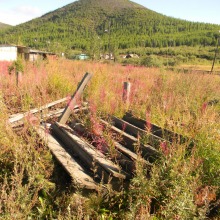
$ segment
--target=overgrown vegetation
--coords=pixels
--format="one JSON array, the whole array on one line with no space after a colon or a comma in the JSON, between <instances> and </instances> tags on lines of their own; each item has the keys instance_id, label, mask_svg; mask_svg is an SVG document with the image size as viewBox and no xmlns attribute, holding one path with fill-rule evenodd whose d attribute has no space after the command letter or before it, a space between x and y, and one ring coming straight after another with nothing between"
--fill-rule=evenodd
<instances>
[{"instance_id":1,"label":"overgrown vegetation","mask_svg":"<svg viewBox=\"0 0 220 220\"><path fill-rule=\"evenodd\" d=\"M161 48L185 46L193 47L198 45L204 47L216 45L216 39L218 36L219 25L208 24L195 22L190 22L165 16L150 10L142 6L127 0L80 0L52 12L50 12L41 17L9 29L0 33L0 43L5 43L23 44L35 48L49 50L55 52L64 52L71 57L74 50L85 52L99 59L100 52L105 53L110 51L117 55L118 50L127 50L133 48L144 48L148 47L155 48Z\"/></svg>"},{"instance_id":2,"label":"overgrown vegetation","mask_svg":"<svg viewBox=\"0 0 220 220\"><path fill-rule=\"evenodd\" d=\"M5 219L124 219L206 219L213 215L217 220L220 216L219 207L216 202L220 200L220 138L220 103L219 76L212 75L188 74L171 72L161 69L119 65L63 60L34 63L23 63L24 71L23 76L17 87L15 74L8 75L7 63L1 63L0 88L0 104L1 108L0 119L0 142L1 146L0 161L1 168L0 175L0 218ZM128 109L121 100L123 82L129 79L132 84L132 90L130 108L135 115L166 128L185 135L194 140L194 146L190 154L185 155L190 143L181 144L177 142L165 150L161 148L163 155L153 166L150 179L146 178L146 172L142 163L138 160L134 179L130 183L129 189L123 189L117 192L107 186L108 192L104 194L101 192L84 195L73 187L69 178L52 157L46 146L40 143L31 126L33 114L28 117L23 129L17 135L7 122L9 115L30 109L72 94L85 72L91 72L95 75L85 92L85 98L89 101L94 113L105 112L121 117Z\"/></svg>"},{"instance_id":3,"label":"overgrown vegetation","mask_svg":"<svg viewBox=\"0 0 220 220\"><path fill-rule=\"evenodd\" d=\"M0 29L3 29L11 27L11 25L5 24L0 22Z\"/></svg>"}]
</instances>

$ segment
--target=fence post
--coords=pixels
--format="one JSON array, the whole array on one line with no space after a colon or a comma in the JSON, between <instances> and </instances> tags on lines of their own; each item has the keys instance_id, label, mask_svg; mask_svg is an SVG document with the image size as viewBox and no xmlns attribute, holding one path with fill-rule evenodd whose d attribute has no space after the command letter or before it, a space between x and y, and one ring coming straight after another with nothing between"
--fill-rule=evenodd
<instances>
[{"instance_id":1,"label":"fence post","mask_svg":"<svg viewBox=\"0 0 220 220\"><path fill-rule=\"evenodd\" d=\"M16 71L16 86L18 87L19 82L23 81L22 80L22 72L18 71Z\"/></svg>"},{"instance_id":2,"label":"fence post","mask_svg":"<svg viewBox=\"0 0 220 220\"><path fill-rule=\"evenodd\" d=\"M124 82L123 87L123 98L122 96L124 103L126 103L128 106L130 103L130 94L131 88L131 84L128 80L128 82Z\"/></svg>"}]
</instances>

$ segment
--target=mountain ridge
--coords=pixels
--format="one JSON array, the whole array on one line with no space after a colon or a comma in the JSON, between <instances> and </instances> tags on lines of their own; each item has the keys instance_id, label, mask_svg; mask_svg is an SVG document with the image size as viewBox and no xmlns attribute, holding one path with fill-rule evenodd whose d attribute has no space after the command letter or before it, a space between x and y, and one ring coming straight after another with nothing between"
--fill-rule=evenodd
<instances>
[{"instance_id":1,"label":"mountain ridge","mask_svg":"<svg viewBox=\"0 0 220 220\"><path fill-rule=\"evenodd\" d=\"M40 17L7 30L0 35L3 39L7 39L11 43L22 43L29 46L41 49L61 50L76 49L86 51L97 50L98 45L104 50L109 50L110 46L112 51L118 49L125 49L137 47L155 47L178 46L184 45L188 46L201 45L215 45L216 41L216 34L220 27L219 25L210 24L195 22L191 22L166 16L148 9L143 6L128 0L79 0L48 13Z\"/></svg>"},{"instance_id":2,"label":"mountain ridge","mask_svg":"<svg viewBox=\"0 0 220 220\"><path fill-rule=\"evenodd\" d=\"M0 29L8 28L12 26L11 25L0 22Z\"/></svg>"}]
</instances>

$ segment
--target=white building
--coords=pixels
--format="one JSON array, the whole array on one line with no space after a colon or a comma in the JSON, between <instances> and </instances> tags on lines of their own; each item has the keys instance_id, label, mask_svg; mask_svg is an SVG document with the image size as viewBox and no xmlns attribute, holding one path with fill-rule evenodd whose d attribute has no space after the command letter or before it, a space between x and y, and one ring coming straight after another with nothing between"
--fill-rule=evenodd
<instances>
[{"instance_id":1,"label":"white building","mask_svg":"<svg viewBox=\"0 0 220 220\"><path fill-rule=\"evenodd\" d=\"M49 56L55 56L55 54L53 53L36 50L32 49L28 47L15 45L10 45L4 44L6 45L0 45L0 61L13 61L17 60L18 56L21 57L26 60L31 61L35 61L39 59L44 59L48 57Z\"/></svg>"},{"instance_id":2,"label":"white building","mask_svg":"<svg viewBox=\"0 0 220 220\"><path fill-rule=\"evenodd\" d=\"M18 48L17 46L7 45L0 45L0 61L13 61L17 60L18 52Z\"/></svg>"}]
</instances>

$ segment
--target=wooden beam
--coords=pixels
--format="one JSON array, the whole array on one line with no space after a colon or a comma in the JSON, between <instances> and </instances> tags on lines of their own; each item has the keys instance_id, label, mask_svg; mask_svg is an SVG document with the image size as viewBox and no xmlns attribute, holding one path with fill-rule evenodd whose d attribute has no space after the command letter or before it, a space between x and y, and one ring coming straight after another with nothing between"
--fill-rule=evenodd
<instances>
[{"instance_id":1,"label":"wooden beam","mask_svg":"<svg viewBox=\"0 0 220 220\"><path fill-rule=\"evenodd\" d=\"M40 119L38 120L41 122L42 122L51 118L58 117L60 117L64 110L64 108L60 108L62 109L58 109L50 111L47 113L42 115ZM24 120L20 120L13 122L11 125L12 128L14 128L22 126L24 124ZM79 111L83 110L83 111L87 109L87 107L84 107L80 108L80 106L75 106L74 113L77 113Z\"/></svg>"},{"instance_id":2,"label":"wooden beam","mask_svg":"<svg viewBox=\"0 0 220 220\"><path fill-rule=\"evenodd\" d=\"M73 180L74 183L80 188L91 189L93 189L97 190L98 188L98 184L88 175L88 171L87 171L74 160L73 158L60 144L52 135L45 131L45 127L41 126L36 128L35 129L40 137L45 143L49 148L51 152L59 162L69 174Z\"/></svg>"},{"instance_id":3,"label":"wooden beam","mask_svg":"<svg viewBox=\"0 0 220 220\"><path fill-rule=\"evenodd\" d=\"M171 142L176 141L184 142L187 140L181 135L171 131L164 128L162 128L156 125L149 122L147 123L151 126L151 130L150 132L155 135L167 140ZM146 120L141 119L139 118L135 118L132 114L128 113L126 113L123 118L123 120L128 122L131 124L132 124L141 129L146 130L146 124L147 124Z\"/></svg>"},{"instance_id":4,"label":"wooden beam","mask_svg":"<svg viewBox=\"0 0 220 220\"><path fill-rule=\"evenodd\" d=\"M115 148L119 151L121 152L133 161L136 162L138 160L139 160L145 165L149 168L152 167L152 164L142 158L138 158L138 155L135 153L131 151L116 141L114 141Z\"/></svg>"},{"instance_id":5,"label":"wooden beam","mask_svg":"<svg viewBox=\"0 0 220 220\"><path fill-rule=\"evenodd\" d=\"M9 123L13 123L23 119L25 117L30 114L34 114L41 111L45 109L47 109L53 106L64 102L67 101L67 98L65 98L49 103L38 108L33 109L25 113L21 113L16 115L14 115L9 119Z\"/></svg>"},{"instance_id":6,"label":"wooden beam","mask_svg":"<svg viewBox=\"0 0 220 220\"><path fill-rule=\"evenodd\" d=\"M118 182L118 180L122 180L127 178L126 173L122 171L120 167L116 165L105 157L100 151L96 150L93 146L79 138L69 126L60 124L61 123L54 123L51 128L52 128L52 132L73 154L77 156L82 163L85 164L86 167L92 171L94 171L94 175L98 174L99 178L103 179L104 182L107 183L111 180L112 183Z\"/></svg>"},{"instance_id":7,"label":"wooden beam","mask_svg":"<svg viewBox=\"0 0 220 220\"><path fill-rule=\"evenodd\" d=\"M145 138L144 137L148 138L147 139L148 143L149 144L157 149L159 149L160 145L160 143L165 142L169 144L171 143L165 139L155 135L153 133L147 132L147 131L133 125L128 122L118 118L114 116L112 116L110 117L113 123L113 125L131 135L137 138L138 138L138 136Z\"/></svg>"},{"instance_id":8,"label":"wooden beam","mask_svg":"<svg viewBox=\"0 0 220 220\"><path fill-rule=\"evenodd\" d=\"M122 150L127 148L123 148L118 142L113 140L113 142L114 146L110 146L113 147L114 147L113 152L114 153L111 153L110 147L105 143L103 143L101 147L102 147L105 149L103 154L107 155L111 160L117 164L119 164L126 173L128 173L128 178L131 178L133 174L133 172L135 168L135 160L136 160L135 156L130 156L130 154L135 154L130 151L130 153L126 152L126 150ZM95 137L96 138L105 138L103 137L89 133L87 129L77 120L74 122L72 122L70 126L77 132L83 135L84 137L84 135L93 141ZM112 154L114 155L112 156L111 154Z\"/></svg>"},{"instance_id":9,"label":"wooden beam","mask_svg":"<svg viewBox=\"0 0 220 220\"><path fill-rule=\"evenodd\" d=\"M62 113L64 110L64 108L60 109L56 109L58 110L49 111L47 114L43 114L42 118L38 120L41 122L42 122L47 119L55 117L59 117ZM12 128L20 127L20 126L24 125L24 120L20 120L13 122L11 125Z\"/></svg>"},{"instance_id":10,"label":"wooden beam","mask_svg":"<svg viewBox=\"0 0 220 220\"><path fill-rule=\"evenodd\" d=\"M135 153L138 153L139 150L142 156L142 157L151 162L153 162L157 156L158 157L160 155L159 151L153 147L147 144L143 144L139 143L138 145L138 139L131 135L121 130L105 121L101 119L100 118L101 123L108 127L114 132L116 132L120 137L121 135L122 140L119 140L120 143L131 151Z\"/></svg>"},{"instance_id":11,"label":"wooden beam","mask_svg":"<svg viewBox=\"0 0 220 220\"><path fill-rule=\"evenodd\" d=\"M61 124L65 124L67 121L72 112L73 109L77 103L78 100L81 96L86 86L90 80L92 76L92 74L88 73L86 73L83 78L79 85L78 85L77 89L71 98L71 100L70 102L66 107L59 120L60 125Z\"/></svg>"}]
</instances>

